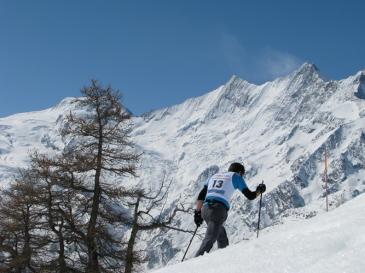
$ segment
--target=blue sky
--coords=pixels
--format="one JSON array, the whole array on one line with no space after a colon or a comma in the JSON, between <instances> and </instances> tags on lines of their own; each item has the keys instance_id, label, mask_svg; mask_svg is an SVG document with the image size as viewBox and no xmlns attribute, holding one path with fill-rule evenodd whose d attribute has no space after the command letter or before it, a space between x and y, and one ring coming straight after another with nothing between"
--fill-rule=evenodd
<instances>
[{"instance_id":1,"label":"blue sky","mask_svg":"<svg viewBox=\"0 0 365 273\"><path fill-rule=\"evenodd\" d=\"M182 102L188 98L201 95L218 87L235 74L251 82L260 83L288 73L306 61L316 64L324 75L332 79L341 79L365 68L365 49L364 20L365 1L285 0L266 1L204 0L147 0L121 1L65 0L61 1L37 0L32 1L9 0L1 1L0 12L0 118L15 113L45 109L56 104L65 97L80 95L79 90L94 78L123 92L125 105L136 114Z\"/></svg>"}]
</instances>

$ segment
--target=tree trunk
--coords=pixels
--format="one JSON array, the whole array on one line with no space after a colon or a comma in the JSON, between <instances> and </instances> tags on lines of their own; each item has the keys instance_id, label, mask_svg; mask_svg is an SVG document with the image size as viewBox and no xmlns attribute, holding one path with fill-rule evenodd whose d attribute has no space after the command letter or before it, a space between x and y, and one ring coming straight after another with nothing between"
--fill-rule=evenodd
<instances>
[{"instance_id":1,"label":"tree trunk","mask_svg":"<svg viewBox=\"0 0 365 273\"><path fill-rule=\"evenodd\" d=\"M65 259L65 247L63 233L64 220L61 217L61 223L58 231L56 228L53 220L52 209L53 201L51 189L52 186L48 184L47 192L48 192L47 204L48 214L48 220L49 228L55 233L58 238L59 242L59 249L58 264L59 272L62 273L67 273L67 267Z\"/></svg>"},{"instance_id":2,"label":"tree trunk","mask_svg":"<svg viewBox=\"0 0 365 273\"><path fill-rule=\"evenodd\" d=\"M135 205L134 214L131 233L128 243L127 251L126 256L126 260L125 273L132 273L134 258L134 247L137 236L138 230L139 232L138 225L138 209L140 200L139 196Z\"/></svg>"},{"instance_id":3,"label":"tree trunk","mask_svg":"<svg viewBox=\"0 0 365 273\"><path fill-rule=\"evenodd\" d=\"M29 220L30 209L28 205L24 216L24 245L22 253L24 264L23 263L23 268L29 267L30 269L31 255L30 238L29 227L30 223L29 222L30 218Z\"/></svg>"},{"instance_id":4,"label":"tree trunk","mask_svg":"<svg viewBox=\"0 0 365 273\"><path fill-rule=\"evenodd\" d=\"M94 193L92 207L88 229L87 235L86 242L88 250L88 259L87 272L94 273L100 273L98 259L97 247L95 239L97 219L99 214L99 208L101 197L101 189L100 182L102 159L103 132L102 131L103 129L101 124L99 121L99 136L98 149L97 160L96 171L94 179Z\"/></svg>"}]
</instances>

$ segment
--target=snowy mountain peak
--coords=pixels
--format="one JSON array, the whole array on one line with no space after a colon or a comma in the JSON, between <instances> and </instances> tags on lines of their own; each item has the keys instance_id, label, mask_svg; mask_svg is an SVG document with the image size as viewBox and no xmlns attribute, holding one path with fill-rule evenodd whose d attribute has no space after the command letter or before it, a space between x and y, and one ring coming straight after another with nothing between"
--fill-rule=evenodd
<instances>
[{"instance_id":1,"label":"snowy mountain peak","mask_svg":"<svg viewBox=\"0 0 365 273\"><path fill-rule=\"evenodd\" d=\"M300 66L295 72L297 74L302 74L306 75L313 74L319 74L320 71L316 65L311 63L306 62Z\"/></svg>"},{"instance_id":2,"label":"snowy mountain peak","mask_svg":"<svg viewBox=\"0 0 365 273\"><path fill-rule=\"evenodd\" d=\"M234 74L226 84L224 84L223 91L221 95L222 96L226 96L231 93L241 93L246 91L247 90L252 89L257 87L258 86L245 80L235 75Z\"/></svg>"},{"instance_id":3,"label":"snowy mountain peak","mask_svg":"<svg viewBox=\"0 0 365 273\"><path fill-rule=\"evenodd\" d=\"M327 79L320 74L320 71L315 64L308 63L304 63L304 64L288 76L291 80L296 82L300 81L305 83L310 82L319 81L317 80L323 81L327 81Z\"/></svg>"},{"instance_id":4,"label":"snowy mountain peak","mask_svg":"<svg viewBox=\"0 0 365 273\"><path fill-rule=\"evenodd\" d=\"M231 89L232 87L246 85L256 85L251 83L243 79L236 75L233 75L224 86L228 89Z\"/></svg>"},{"instance_id":5,"label":"snowy mountain peak","mask_svg":"<svg viewBox=\"0 0 365 273\"><path fill-rule=\"evenodd\" d=\"M363 99L365 100L365 71L360 71L362 72L358 73L357 81L358 83L358 88L355 94L358 98Z\"/></svg>"},{"instance_id":6,"label":"snowy mountain peak","mask_svg":"<svg viewBox=\"0 0 365 273\"><path fill-rule=\"evenodd\" d=\"M69 112L71 110L75 110L73 109L77 106L74 103L76 99L75 97L67 97L62 100L58 104L51 108L49 109L51 110L58 111L62 113L63 112Z\"/></svg>"}]
</instances>

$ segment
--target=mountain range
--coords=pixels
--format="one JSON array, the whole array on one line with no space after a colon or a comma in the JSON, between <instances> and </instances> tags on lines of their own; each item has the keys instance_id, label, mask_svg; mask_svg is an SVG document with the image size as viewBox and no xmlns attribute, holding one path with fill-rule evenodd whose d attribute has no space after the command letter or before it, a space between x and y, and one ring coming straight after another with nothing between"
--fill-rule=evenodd
<instances>
[{"instance_id":1,"label":"mountain range","mask_svg":"<svg viewBox=\"0 0 365 273\"><path fill-rule=\"evenodd\" d=\"M287 219L306 219L314 217L326 209L324 182L324 155L327 150L328 158L328 188L329 210L335 210L344 203L365 192L365 70L342 80L331 80L324 78L314 64L305 63L300 68L288 75L257 86L234 75L226 84L202 96L189 99L179 105L157 110L132 118L133 128L131 136L138 150L143 152L137 179L132 183L140 183L149 187L157 187L164 177L172 182L165 208L172 210L181 199L193 207L197 195L207 178L218 171L227 169L230 163L238 161L244 164L247 171L244 179L252 190L263 181L268 186L263 198L262 229L285 223ZM76 113L84 110L71 103L75 98L66 98L53 108L35 112L21 113L0 119L0 187L7 187L17 169L26 166L28 153L33 150L48 153L58 153L68 145L61 137L58 130L64 125L64 118L71 111ZM184 233L155 231L141 236L140 247L148 252L148 269L180 261L190 236ZM235 193L226 226L232 244L253 238L257 224L258 202L246 200L243 195ZM179 227L194 229L193 216L185 215L179 219ZM201 237L197 236L192 245L187 257L193 256ZM202 227L198 235L205 233Z\"/></svg>"}]
</instances>

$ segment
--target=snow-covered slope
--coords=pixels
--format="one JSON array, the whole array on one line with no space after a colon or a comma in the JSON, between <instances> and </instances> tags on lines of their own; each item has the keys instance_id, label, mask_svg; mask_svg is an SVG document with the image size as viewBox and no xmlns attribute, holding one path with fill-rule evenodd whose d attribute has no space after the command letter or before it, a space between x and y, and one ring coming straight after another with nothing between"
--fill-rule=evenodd
<instances>
[{"instance_id":1,"label":"snow-covered slope","mask_svg":"<svg viewBox=\"0 0 365 273\"><path fill-rule=\"evenodd\" d=\"M19 168L27 166L27 158L30 152L37 150L41 152L53 153L61 150L65 146L62 141L58 132L59 124L62 123L63 117L72 109L71 102L74 98L66 98L55 107L41 111L15 114L5 118L0 118L0 187L6 185L12 178L15 171Z\"/></svg>"},{"instance_id":2,"label":"snow-covered slope","mask_svg":"<svg viewBox=\"0 0 365 273\"><path fill-rule=\"evenodd\" d=\"M314 218L302 220L293 218L287 219L285 225L278 225L270 227L261 233L258 239L254 236L250 240L241 242L222 250L218 250L212 253L152 272L157 273L240 273L244 272L257 273L311 273L315 272L326 273L363 273L365 268L365 235L363 231L365 224L365 195L361 195L333 211L322 213Z\"/></svg>"},{"instance_id":3,"label":"snow-covered slope","mask_svg":"<svg viewBox=\"0 0 365 273\"><path fill-rule=\"evenodd\" d=\"M307 63L291 74L261 85L254 85L235 76L219 88L203 96L190 99L181 104L158 110L134 118L135 127L132 136L137 145L144 153L138 180L145 185L156 186L165 174L173 183L165 208L171 209L181 200L192 206L204 180L219 170L225 170L233 160L243 162L247 169L246 179L251 189L264 180L269 189L264 197L263 219L262 226L267 227L284 222L286 217L310 218L321 212L325 206L322 185L324 150L326 146L329 154L329 197L331 210L365 191L365 70L343 80L335 81L324 79L315 66ZM63 124L63 116L76 107L68 98L53 108L38 112L20 114L0 119L0 181L4 185L8 182L14 169L25 164L27 151L36 148L44 152L55 153L65 145L57 131ZM147 249L149 259L148 268L160 266L168 262L173 263L181 259L189 234L178 234L174 231L163 232L156 231L142 236L141 248ZM257 214L257 201L250 202L237 192L233 199L230 215L226 223L231 243L237 243L252 236L256 226ZM180 219L181 228L194 229L193 219L189 214ZM190 257L200 244L197 239L191 247Z\"/></svg>"},{"instance_id":4,"label":"snow-covered slope","mask_svg":"<svg viewBox=\"0 0 365 273\"><path fill-rule=\"evenodd\" d=\"M324 167L324 147L329 150L329 173L330 209L365 191L364 173L365 161L365 105L364 94L365 72L360 72L342 81L332 81L324 79L320 74L316 66L306 63L292 74L258 86L233 76L224 86L201 97L190 99L182 104L150 113L136 120L135 140L147 151L159 153L157 158L163 159L161 166L168 167L175 182L176 191L170 195L172 207L180 198L181 193L192 204L206 177L221 169L225 170L233 160L244 162L248 171L246 178L252 189L264 179L269 189L264 198L263 225L265 227L281 222L283 217L293 214L306 218L314 216L326 206L323 197L322 179ZM257 213L257 202L248 202L238 192L234 198L227 224L231 242L238 242L248 237L255 229ZM160 247L150 252L150 265L167 261L170 255L173 263L181 259L181 243L186 242L188 235L177 236L169 232L162 237L157 234L152 244ZM182 226L193 228L191 217L182 218ZM198 242L191 246L196 250L198 246ZM158 165L160 161L156 160L154 165ZM149 172L145 177L147 181Z\"/></svg>"}]
</instances>

